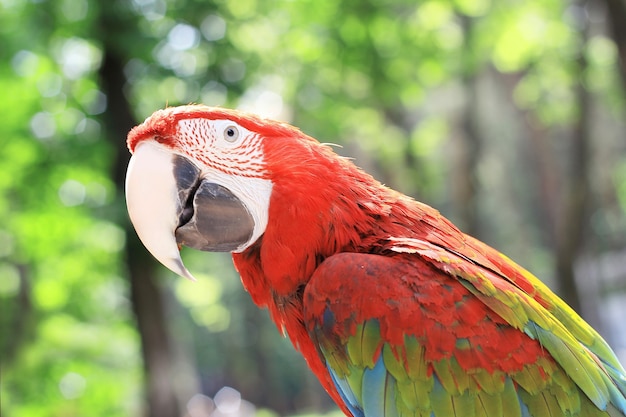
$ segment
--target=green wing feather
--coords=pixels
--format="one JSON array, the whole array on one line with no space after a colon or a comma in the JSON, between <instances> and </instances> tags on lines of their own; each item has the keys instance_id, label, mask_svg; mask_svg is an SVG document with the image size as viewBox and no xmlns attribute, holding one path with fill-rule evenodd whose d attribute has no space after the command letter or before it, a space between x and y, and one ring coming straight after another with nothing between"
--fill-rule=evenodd
<instances>
[{"instance_id":1,"label":"green wing feather","mask_svg":"<svg viewBox=\"0 0 626 417\"><path fill-rule=\"evenodd\" d=\"M599 409L607 409L611 402L621 409L621 413L626 414L626 373L614 353L602 337L565 303L557 297L538 279L503 255L497 254L510 265L530 283L537 294L537 298L545 301L549 310L528 294L511 283L507 276L468 261L466 257L421 240L411 239L403 239L404 246L395 246L399 252L410 252L422 255L443 271L454 274L465 287L511 325L523 331L533 339L539 341L563 370L565 375L556 374L555 378L561 376L559 387L565 387L566 378L571 379ZM542 404L536 403L532 406L545 411L554 409L552 402L547 399ZM565 405L567 396L573 394L571 389L566 392L557 393Z\"/></svg>"}]
</instances>

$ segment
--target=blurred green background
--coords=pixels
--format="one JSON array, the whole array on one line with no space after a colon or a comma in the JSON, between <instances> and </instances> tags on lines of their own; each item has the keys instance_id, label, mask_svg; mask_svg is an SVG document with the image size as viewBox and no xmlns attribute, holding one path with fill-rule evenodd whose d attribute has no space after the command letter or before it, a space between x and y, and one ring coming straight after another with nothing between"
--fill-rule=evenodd
<instances>
[{"instance_id":1,"label":"blurred green background","mask_svg":"<svg viewBox=\"0 0 626 417\"><path fill-rule=\"evenodd\" d=\"M264 416L338 412L290 345L243 291L228 255L183 251L187 265L200 281L185 282L152 261L129 226L123 199L124 173L129 156L124 143L128 130L160 107L194 102L238 108L290 122L323 142L342 144L339 150L383 182L437 208L466 231L498 248L542 278L601 332L626 362L626 4L621 0L419 0L234 0L0 0L0 294L1 414L6 417L71 416Z\"/></svg>"}]
</instances>

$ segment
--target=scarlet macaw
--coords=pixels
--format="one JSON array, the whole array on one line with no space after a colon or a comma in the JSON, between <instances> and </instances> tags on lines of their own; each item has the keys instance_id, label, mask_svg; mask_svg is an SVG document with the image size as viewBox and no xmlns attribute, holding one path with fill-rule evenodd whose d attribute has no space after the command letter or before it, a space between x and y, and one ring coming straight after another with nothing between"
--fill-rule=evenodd
<instances>
[{"instance_id":1,"label":"scarlet macaw","mask_svg":"<svg viewBox=\"0 0 626 417\"><path fill-rule=\"evenodd\" d=\"M273 320L299 350L318 379L346 415L357 417L425 416L429 417L626 416L626 372L603 338L533 275L489 246L465 234L434 209L386 187L327 147L292 126L232 110L195 105L160 109L129 133L128 146L133 154L127 172L127 203L131 220L146 248L164 265L181 276L192 278L179 256L180 244L206 251L230 251L243 284L257 305L268 309Z\"/></svg>"}]
</instances>

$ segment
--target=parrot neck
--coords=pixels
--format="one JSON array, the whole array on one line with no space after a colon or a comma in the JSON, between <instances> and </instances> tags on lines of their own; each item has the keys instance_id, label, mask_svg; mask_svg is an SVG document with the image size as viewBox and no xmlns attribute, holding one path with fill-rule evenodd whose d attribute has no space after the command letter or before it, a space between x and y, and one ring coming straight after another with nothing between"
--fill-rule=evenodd
<instances>
[{"instance_id":1,"label":"parrot neck","mask_svg":"<svg viewBox=\"0 0 626 417\"><path fill-rule=\"evenodd\" d=\"M271 180L273 185L268 214L268 224L263 235L242 253L233 253L233 260L244 286L258 306L267 308L280 331L287 334L296 348L301 351L308 364L338 404L342 403L329 374L304 326L303 307L303 293L315 270L325 259L339 252L379 253L383 251L390 237L397 236L429 239L434 226L450 228L445 232L457 236L461 232L442 218L436 210L413 200L384 186L349 161L334 154L329 148L311 140L294 145L294 141L275 141L276 148L266 152L272 171Z\"/></svg>"},{"instance_id":2,"label":"parrot neck","mask_svg":"<svg viewBox=\"0 0 626 417\"><path fill-rule=\"evenodd\" d=\"M391 210L388 201L394 199L390 191L347 161L334 155L333 159L312 158L316 163L300 158L301 164L292 164L277 174L273 184L268 216L268 224L264 233L256 242L241 253L233 253L234 264L240 274L244 286L258 306L268 308L271 317L283 335L288 335L295 348L300 351L310 367L336 402L342 404L341 399L323 362L304 325L303 292L317 266L327 258L338 252L359 251L364 247L374 247L374 240L381 238L379 229Z\"/></svg>"},{"instance_id":3,"label":"parrot neck","mask_svg":"<svg viewBox=\"0 0 626 417\"><path fill-rule=\"evenodd\" d=\"M415 224L430 208L384 186L345 158L339 156L327 147L304 137L303 141L273 141L275 147L266 151L273 185L268 214L268 223L264 233L255 243L240 254L233 254L235 264L241 276L243 284L257 305L268 308L276 324L291 335L293 330L285 323L294 317L301 319L302 292L318 265L333 254L346 251L373 252L390 236L398 235L412 237L417 229Z\"/></svg>"}]
</instances>

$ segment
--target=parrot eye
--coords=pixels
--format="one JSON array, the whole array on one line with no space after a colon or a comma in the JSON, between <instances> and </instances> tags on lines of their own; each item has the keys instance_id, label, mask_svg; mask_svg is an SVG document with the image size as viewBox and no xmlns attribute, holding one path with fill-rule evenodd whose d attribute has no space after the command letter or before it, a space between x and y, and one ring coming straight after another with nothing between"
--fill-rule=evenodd
<instances>
[{"instance_id":1,"label":"parrot eye","mask_svg":"<svg viewBox=\"0 0 626 417\"><path fill-rule=\"evenodd\" d=\"M238 139L239 135L239 131L236 126L230 125L224 129L224 134L223 132L224 138L225 140L232 143L234 142Z\"/></svg>"}]
</instances>

